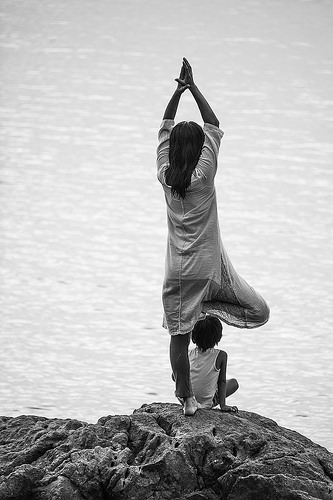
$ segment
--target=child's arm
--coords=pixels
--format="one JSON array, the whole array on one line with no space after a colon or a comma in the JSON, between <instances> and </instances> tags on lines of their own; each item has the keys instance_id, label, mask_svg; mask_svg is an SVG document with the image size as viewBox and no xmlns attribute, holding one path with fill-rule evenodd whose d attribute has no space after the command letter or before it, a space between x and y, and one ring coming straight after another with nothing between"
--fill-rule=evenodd
<instances>
[{"instance_id":1,"label":"child's arm","mask_svg":"<svg viewBox=\"0 0 333 500\"><path fill-rule=\"evenodd\" d=\"M226 399L226 392L227 384L226 380L227 362L228 357L226 351L220 351L217 359L216 366L218 368L220 364L220 371L218 379L218 395L220 407L221 411L226 412L238 412L237 407L233 406L228 406L225 401Z\"/></svg>"}]
</instances>

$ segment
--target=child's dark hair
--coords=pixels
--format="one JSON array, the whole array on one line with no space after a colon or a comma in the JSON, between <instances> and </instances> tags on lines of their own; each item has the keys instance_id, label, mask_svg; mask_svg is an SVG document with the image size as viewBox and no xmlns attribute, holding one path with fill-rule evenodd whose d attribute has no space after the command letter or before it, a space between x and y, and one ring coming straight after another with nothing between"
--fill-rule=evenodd
<instances>
[{"instance_id":1,"label":"child's dark hair","mask_svg":"<svg viewBox=\"0 0 333 500\"><path fill-rule=\"evenodd\" d=\"M214 347L220 341L222 337L222 325L220 321L216 317L212 316L208 316L203 320L197 322L192 332L192 341L197 345L200 350L205 351L210 348Z\"/></svg>"}]
</instances>

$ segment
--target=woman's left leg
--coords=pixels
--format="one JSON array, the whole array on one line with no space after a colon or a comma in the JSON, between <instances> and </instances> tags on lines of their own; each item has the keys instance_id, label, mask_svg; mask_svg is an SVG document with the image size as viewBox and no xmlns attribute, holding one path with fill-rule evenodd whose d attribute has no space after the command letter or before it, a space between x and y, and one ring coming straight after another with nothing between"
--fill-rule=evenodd
<instances>
[{"instance_id":1,"label":"woman's left leg","mask_svg":"<svg viewBox=\"0 0 333 500\"><path fill-rule=\"evenodd\" d=\"M256 328L263 325L268 321L270 312L267 304L261 295L257 292L241 277L237 275L237 280L235 279L232 284L225 280L222 286L211 300L204 302L202 308L203 312L217 316L222 321L232 326L240 328Z\"/></svg>"},{"instance_id":2,"label":"woman's left leg","mask_svg":"<svg viewBox=\"0 0 333 500\"><path fill-rule=\"evenodd\" d=\"M256 328L262 326L268 321L270 312L267 304L261 295L242 278L235 270L222 244L221 245L221 280L219 289L215 291L209 300L204 302L203 307L203 312L217 316L222 321L232 326L240 328Z\"/></svg>"}]
</instances>

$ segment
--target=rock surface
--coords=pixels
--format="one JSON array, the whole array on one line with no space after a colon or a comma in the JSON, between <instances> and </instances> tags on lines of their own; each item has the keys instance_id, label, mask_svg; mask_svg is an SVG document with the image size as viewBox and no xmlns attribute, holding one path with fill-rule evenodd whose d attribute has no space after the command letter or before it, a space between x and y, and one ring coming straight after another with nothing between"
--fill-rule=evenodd
<instances>
[{"instance_id":1,"label":"rock surface","mask_svg":"<svg viewBox=\"0 0 333 500\"><path fill-rule=\"evenodd\" d=\"M273 421L253 413L241 411L237 415L222 413L217 410L199 410L194 417L184 417L179 404L153 403L142 407L129 416L109 416L101 418L95 425L73 420L50 419L36 416L0 417L0 500L107 500L181 499L196 500L261 500L289 499L296 500L333 499L333 454L296 432L280 427Z\"/></svg>"}]
</instances>

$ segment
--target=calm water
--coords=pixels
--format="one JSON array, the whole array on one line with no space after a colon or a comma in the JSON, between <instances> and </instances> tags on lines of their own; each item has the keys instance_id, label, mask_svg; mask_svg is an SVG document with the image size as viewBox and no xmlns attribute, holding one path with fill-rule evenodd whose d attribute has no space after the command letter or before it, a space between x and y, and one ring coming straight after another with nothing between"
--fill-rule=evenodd
<instances>
[{"instance_id":1,"label":"calm water","mask_svg":"<svg viewBox=\"0 0 333 500\"><path fill-rule=\"evenodd\" d=\"M240 3L229 0L156 2L152 0L56 0L3 0L1 4L1 225L0 240L2 256L1 285L0 415L18 415L24 413L76 418L93 422L106 413L129 413L147 401L174 401L168 356L168 333L161 328L161 285L163 277L166 232L164 199L155 176L156 132L184 55L192 62L195 78L214 108L225 132L217 181L220 220L224 243L237 270L264 295L271 307L271 320L265 327L250 332L226 327L222 345L229 353L229 375L239 378L240 391L229 400L240 408L261 413L333 450L332 339L332 160L333 156L332 33L333 5L331 1L248 0ZM189 95L184 96L177 119L201 119Z\"/></svg>"}]
</instances>

